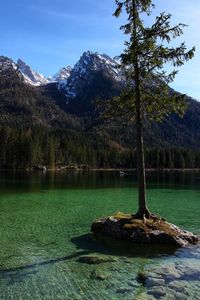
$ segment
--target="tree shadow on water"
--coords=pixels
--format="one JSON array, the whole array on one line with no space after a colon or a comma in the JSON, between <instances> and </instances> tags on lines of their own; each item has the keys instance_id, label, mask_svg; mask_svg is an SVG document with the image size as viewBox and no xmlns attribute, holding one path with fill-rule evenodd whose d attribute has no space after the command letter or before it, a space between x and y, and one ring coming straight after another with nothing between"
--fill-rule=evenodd
<instances>
[{"instance_id":1,"label":"tree shadow on water","mask_svg":"<svg viewBox=\"0 0 200 300\"><path fill-rule=\"evenodd\" d=\"M174 255L178 249L177 247L170 245L164 245L158 244L154 245L142 244L134 244L124 240L113 239L113 238L98 234L98 235L89 234L85 234L80 236L72 238L71 242L75 244L77 249L82 250L86 250L90 253L97 253L101 254L112 255L132 257L143 257L147 258Z\"/></svg>"},{"instance_id":2,"label":"tree shadow on water","mask_svg":"<svg viewBox=\"0 0 200 300\"><path fill-rule=\"evenodd\" d=\"M83 255L89 255L94 254L118 256L135 257L143 257L147 258L174 255L178 248L160 245L134 245L122 240L113 239L109 237L103 236L95 236L92 234L85 234L83 235L71 238L71 241L76 247L76 251L69 255L50 259L43 261L30 264L21 265L17 267L5 268L0 268L0 277L5 279L9 279L10 283L11 284L17 281L22 281L28 276L34 275L38 272L38 268L59 263L65 262L70 260L77 259Z\"/></svg>"},{"instance_id":3,"label":"tree shadow on water","mask_svg":"<svg viewBox=\"0 0 200 300\"><path fill-rule=\"evenodd\" d=\"M19 279L29 275L32 275L37 273L37 268L43 266L52 265L56 263L64 262L78 257L81 255L85 255L89 253L89 251L85 250L81 251L75 252L67 256L60 257L47 260L44 261L31 264L22 265L17 267L5 268L0 269L0 277L5 278L7 277L14 278L14 277Z\"/></svg>"}]
</instances>

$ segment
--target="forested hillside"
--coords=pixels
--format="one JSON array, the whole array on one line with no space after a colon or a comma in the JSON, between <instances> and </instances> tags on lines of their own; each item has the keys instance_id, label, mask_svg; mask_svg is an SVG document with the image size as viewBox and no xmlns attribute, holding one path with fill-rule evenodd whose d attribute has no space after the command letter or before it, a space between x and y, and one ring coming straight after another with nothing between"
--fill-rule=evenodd
<instances>
[{"instance_id":1,"label":"forested hillside","mask_svg":"<svg viewBox=\"0 0 200 300\"><path fill-rule=\"evenodd\" d=\"M56 82L41 86L32 86L26 83L21 73L10 65L6 68L1 67L0 74L0 138L2 147L0 149L0 168L31 168L38 165L45 165L51 168L58 166L66 166L85 165L95 168L136 168L135 141L135 128L134 123L124 124L121 119L105 122L99 118L98 110L94 103L94 99L102 99L102 101L119 94L123 84L119 79L112 76L113 69L106 69L94 70L90 68L87 75L84 73L85 78L77 75L81 63L70 76L75 76L71 79L77 88L71 99L65 95L66 91L59 88ZM146 157L146 164L148 168L200 168L200 156L199 152L200 142L200 103L188 97L188 109L183 119L175 115L171 115L161 123L147 123L145 133ZM97 57L93 57L92 62L98 63ZM101 69L104 62L101 57ZM113 61L109 62L113 67Z\"/></svg>"}]
</instances>

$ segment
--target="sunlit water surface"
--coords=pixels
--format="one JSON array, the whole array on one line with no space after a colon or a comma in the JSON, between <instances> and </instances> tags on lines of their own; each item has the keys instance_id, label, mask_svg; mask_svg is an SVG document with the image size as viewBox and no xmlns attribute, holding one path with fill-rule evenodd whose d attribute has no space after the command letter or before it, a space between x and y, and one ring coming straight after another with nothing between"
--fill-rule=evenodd
<instances>
[{"instance_id":1,"label":"sunlit water surface","mask_svg":"<svg viewBox=\"0 0 200 300\"><path fill-rule=\"evenodd\" d=\"M200 299L200 249L199 245L178 250L170 254L167 252L154 254L143 249L136 253L127 251L123 248L113 249L94 241L90 233L91 222L96 218L111 214L117 211L134 212L137 208L137 195L135 175L130 173L121 178L118 172L92 172L44 173L2 172L0 176L0 242L0 299L96 299L185 299ZM147 178L148 186L148 199L150 208L153 212L163 216L169 221L200 235L200 173L183 173L181 174L148 174ZM95 255L105 255L114 257L116 261L93 265L79 262L79 257L86 254ZM142 282L137 278L140 273L150 276L146 283Z\"/></svg>"}]
</instances>

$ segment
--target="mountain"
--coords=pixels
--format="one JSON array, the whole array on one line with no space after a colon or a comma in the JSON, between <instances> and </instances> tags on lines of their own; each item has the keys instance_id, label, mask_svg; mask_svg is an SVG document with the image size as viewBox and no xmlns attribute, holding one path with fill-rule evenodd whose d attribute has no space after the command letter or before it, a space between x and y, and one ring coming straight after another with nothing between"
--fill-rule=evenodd
<instances>
[{"instance_id":1,"label":"mountain","mask_svg":"<svg viewBox=\"0 0 200 300\"><path fill-rule=\"evenodd\" d=\"M12 124L17 117L20 124L20 118L31 122L35 119L35 123L52 128L55 126L61 128L68 127L72 124L77 124L72 128L78 128L78 122L82 126L89 139L92 135L97 141L103 141L106 146L114 145L120 149L131 149L135 144L135 131L133 123L127 126L124 133L124 125L121 120L111 121L104 123L101 121L97 120L98 113L94 103L95 98L103 101L119 94L124 84L122 75L118 66L118 62L104 54L100 54L87 51L83 53L79 60L72 69L69 67L62 68L59 72L50 79L45 79L42 85L42 77L33 71L24 63L20 61L17 66L12 60L2 56L0 58L0 74L4 75L1 87L1 114L6 115L6 118L1 117L0 124ZM149 123L146 129L145 139L147 147L179 147L192 149L200 147L200 103L188 97L188 109L185 115L182 119L176 115L172 115L164 119L163 123ZM32 85L34 81L31 74L38 83L38 85ZM6 89L7 85L10 85L10 89ZM13 72L16 75L9 75ZM28 76L30 80L26 80Z\"/></svg>"},{"instance_id":2,"label":"mountain","mask_svg":"<svg viewBox=\"0 0 200 300\"><path fill-rule=\"evenodd\" d=\"M0 73L1 73L12 70L17 70L18 68L18 66L14 63L12 59L9 58L4 56L0 56Z\"/></svg>"},{"instance_id":3,"label":"mountain","mask_svg":"<svg viewBox=\"0 0 200 300\"><path fill-rule=\"evenodd\" d=\"M119 94L124 83L119 66L117 61L104 54L99 54L88 51L83 53L83 54L73 68L67 67L62 69L55 75L51 79L52 84L44 85L40 90L48 97L52 98L52 92L55 101L62 109L77 116L82 117L93 114L95 109L94 100L99 99L108 99Z\"/></svg>"},{"instance_id":4,"label":"mountain","mask_svg":"<svg viewBox=\"0 0 200 300\"><path fill-rule=\"evenodd\" d=\"M104 54L99 54L88 51L83 53L79 60L72 69L68 78L65 85L60 86L60 92L66 96L66 110L71 113L75 114L82 115L90 111L94 110L94 106L92 103L96 98L103 99L109 98L119 94L123 84L121 72L118 66L117 61Z\"/></svg>"},{"instance_id":5,"label":"mountain","mask_svg":"<svg viewBox=\"0 0 200 300\"><path fill-rule=\"evenodd\" d=\"M24 82L30 85L34 86L38 86L45 85L51 82L50 80L46 78L42 75L31 69L32 68L25 63L25 62L20 59L19 58L16 64L12 59L11 59L4 56L0 56L0 73L1 71L10 70L17 70L21 75L24 80Z\"/></svg>"},{"instance_id":6,"label":"mountain","mask_svg":"<svg viewBox=\"0 0 200 300\"><path fill-rule=\"evenodd\" d=\"M119 94L125 83L118 67L118 62L104 54L85 52L73 68L67 67L62 69L51 78L47 79L35 72L21 60L17 64L5 56L0 56L0 139L3 147L0 147L0 168L31 168L35 165L42 164L53 167L55 163L59 165L66 164L74 166L76 164L90 165L96 167L136 167L135 138L135 123L124 124L122 119L104 122L98 118L98 111L93 103L96 98L103 101ZM165 118L162 123L151 122L147 124L145 131L146 163L149 168L186 168L200 167L200 118L200 103L188 97L188 110L182 119L173 114Z\"/></svg>"},{"instance_id":7,"label":"mountain","mask_svg":"<svg viewBox=\"0 0 200 300\"><path fill-rule=\"evenodd\" d=\"M12 60L4 57L0 57L0 126L5 126L18 127L24 126L26 127L43 126L47 128L80 128L79 121L76 117L72 116L61 110L57 104L49 98L41 94L37 87L28 84L18 67Z\"/></svg>"},{"instance_id":8,"label":"mountain","mask_svg":"<svg viewBox=\"0 0 200 300\"><path fill-rule=\"evenodd\" d=\"M49 80L42 75L31 69L25 62L20 59L18 59L17 63L18 69L23 76L25 82L31 85L36 86L44 85L49 83Z\"/></svg>"},{"instance_id":9,"label":"mountain","mask_svg":"<svg viewBox=\"0 0 200 300\"><path fill-rule=\"evenodd\" d=\"M57 83L60 90L62 86L67 84L67 80L70 75L70 73L72 69L70 66L61 68L56 74L51 77L46 78L46 77L39 73L35 71L21 59L18 59L17 63L16 63L11 59L4 56L0 56L0 70L7 69L14 69L19 71L23 78L25 83L30 85L33 86L44 86L51 83Z\"/></svg>"},{"instance_id":10,"label":"mountain","mask_svg":"<svg viewBox=\"0 0 200 300\"><path fill-rule=\"evenodd\" d=\"M65 67L64 67L59 70L54 76L50 77L50 81L53 82L60 82L64 81L66 85L67 82L65 81L69 78L72 68L69 66Z\"/></svg>"},{"instance_id":11,"label":"mountain","mask_svg":"<svg viewBox=\"0 0 200 300\"><path fill-rule=\"evenodd\" d=\"M86 81L88 85L91 84L91 74L98 73L102 73L106 76L120 82L122 78L121 77L119 68L117 70L118 65L116 61L112 59L108 56L104 54L103 55L88 51L83 53L83 54L79 60L72 69L66 85L61 91L65 94L68 99L75 98L79 96L80 91L83 87Z\"/></svg>"}]
</instances>

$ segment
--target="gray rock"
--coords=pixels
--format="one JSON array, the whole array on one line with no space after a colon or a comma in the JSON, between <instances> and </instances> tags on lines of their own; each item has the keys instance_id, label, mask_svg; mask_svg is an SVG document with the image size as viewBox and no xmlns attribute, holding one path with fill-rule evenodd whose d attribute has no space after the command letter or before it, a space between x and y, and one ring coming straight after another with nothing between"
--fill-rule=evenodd
<instances>
[{"instance_id":1,"label":"gray rock","mask_svg":"<svg viewBox=\"0 0 200 300\"><path fill-rule=\"evenodd\" d=\"M185 246L189 243L193 244L197 242L198 238L191 233L181 229L176 226L176 225L165 222L158 219L155 221L154 225L150 226L147 231L144 228L147 223L142 223L142 220L131 219L127 217L119 219L112 216L111 217L100 219L92 223L91 229L94 233L98 234L102 234L116 239L126 240L134 244L154 244L173 245L179 247Z\"/></svg>"},{"instance_id":2,"label":"gray rock","mask_svg":"<svg viewBox=\"0 0 200 300\"><path fill-rule=\"evenodd\" d=\"M187 289L189 285L187 281L177 280L173 280L175 281L170 282L168 286L170 286L168 287L174 290L174 291L182 293L186 295L189 295Z\"/></svg>"},{"instance_id":3,"label":"gray rock","mask_svg":"<svg viewBox=\"0 0 200 300\"><path fill-rule=\"evenodd\" d=\"M149 277L152 278L150 277L157 279L163 279L163 273L162 275L159 271L157 272L152 271L150 274L148 274Z\"/></svg>"},{"instance_id":4,"label":"gray rock","mask_svg":"<svg viewBox=\"0 0 200 300\"><path fill-rule=\"evenodd\" d=\"M180 270L177 269L174 263L171 263L165 266L159 267L161 268L153 269L148 271L148 276L151 277L156 278L160 278L160 277L167 281L169 281L181 278L183 274Z\"/></svg>"},{"instance_id":5,"label":"gray rock","mask_svg":"<svg viewBox=\"0 0 200 300\"><path fill-rule=\"evenodd\" d=\"M166 291L164 287L156 286L157 287L152 287L152 288L148 290L148 294L152 295L156 298L162 297L166 295Z\"/></svg>"},{"instance_id":6,"label":"gray rock","mask_svg":"<svg viewBox=\"0 0 200 300\"><path fill-rule=\"evenodd\" d=\"M179 264L178 263L176 267L178 271L182 273L182 279L189 280L200 280L200 264L197 264L195 261L195 264L189 263Z\"/></svg>"},{"instance_id":7,"label":"gray rock","mask_svg":"<svg viewBox=\"0 0 200 300\"><path fill-rule=\"evenodd\" d=\"M146 286L148 287L157 286L161 286L165 285L165 281L164 279L152 278L147 278L146 282Z\"/></svg>"},{"instance_id":8,"label":"gray rock","mask_svg":"<svg viewBox=\"0 0 200 300\"><path fill-rule=\"evenodd\" d=\"M174 298L172 299L177 300L188 300L189 299L187 294L186 296L184 293L178 292L173 292L172 290L171 294Z\"/></svg>"}]
</instances>

